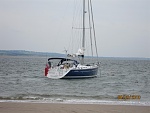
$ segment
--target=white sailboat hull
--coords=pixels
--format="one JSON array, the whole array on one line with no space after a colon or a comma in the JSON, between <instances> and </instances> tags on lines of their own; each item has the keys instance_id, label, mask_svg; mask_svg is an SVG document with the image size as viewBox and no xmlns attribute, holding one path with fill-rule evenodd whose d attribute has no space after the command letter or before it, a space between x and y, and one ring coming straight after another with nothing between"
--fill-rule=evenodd
<instances>
[{"instance_id":1,"label":"white sailboat hull","mask_svg":"<svg viewBox=\"0 0 150 113\"><path fill-rule=\"evenodd\" d=\"M98 66L77 66L79 67L65 69L61 69L58 67L57 67L53 69L49 69L48 72L47 77L53 79L58 79L62 78L66 79L85 78L92 78L97 76L98 70Z\"/></svg>"}]
</instances>

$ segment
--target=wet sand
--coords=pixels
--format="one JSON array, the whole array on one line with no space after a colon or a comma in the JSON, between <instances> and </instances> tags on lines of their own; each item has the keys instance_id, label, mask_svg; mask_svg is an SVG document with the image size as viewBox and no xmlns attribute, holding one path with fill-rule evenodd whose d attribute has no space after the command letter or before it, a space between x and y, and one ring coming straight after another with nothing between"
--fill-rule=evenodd
<instances>
[{"instance_id":1,"label":"wet sand","mask_svg":"<svg viewBox=\"0 0 150 113\"><path fill-rule=\"evenodd\" d=\"M23 103L5 102L0 102L0 113L149 113L150 111L150 106L143 106L125 105L108 105L90 104L66 104L48 103Z\"/></svg>"}]
</instances>

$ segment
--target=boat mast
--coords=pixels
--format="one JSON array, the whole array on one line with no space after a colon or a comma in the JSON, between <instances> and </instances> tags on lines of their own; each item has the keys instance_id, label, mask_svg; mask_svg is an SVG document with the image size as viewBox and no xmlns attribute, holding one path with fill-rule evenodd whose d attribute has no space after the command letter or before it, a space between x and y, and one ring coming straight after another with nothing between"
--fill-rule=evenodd
<instances>
[{"instance_id":1,"label":"boat mast","mask_svg":"<svg viewBox=\"0 0 150 113\"><path fill-rule=\"evenodd\" d=\"M93 30L94 36L95 48L96 50L97 60L98 62L98 51L97 47L96 38L95 27L94 22L93 11L92 4L91 0L89 0L90 2L91 13L92 23Z\"/></svg>"},{"instance_id":2,"label":"boat mast","mask_svg":"<svg viewBox=\"0 0 150 113\"><path fill-rule=\"evenodd\" d=\"M83 0L83 34L82 45L82 49L84 53L85 48L85 12L86 14L85 9L85 0ZM82 56L82 60L81 64L85 63L84 62L84 54Z\"/></svg>"}]
</instances>

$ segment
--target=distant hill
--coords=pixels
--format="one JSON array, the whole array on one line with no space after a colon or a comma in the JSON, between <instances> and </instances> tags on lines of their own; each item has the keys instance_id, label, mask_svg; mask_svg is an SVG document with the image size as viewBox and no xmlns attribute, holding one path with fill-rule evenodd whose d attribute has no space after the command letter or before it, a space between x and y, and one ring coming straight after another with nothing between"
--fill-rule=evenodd
<instances>
[{"instance_id":1,"label":"distant hill","mask_svg":"<svg viewBox=\"0 0 150 113\"><path fill-rule=\"evenodd\" d=\"M19 50L0 50L0 55L3 56L1 55L5 56L3 55L12 56L34 56L49 57L67 57L65 56L67 55L58 53L44 52L37 52L33 51ZM130 57L98 57L102 59L104 58L105 59L121 59L136 60L150 60L150 58L144 58ZM84 57L88 58L91 56L86 56Z\"/></svg>"},{"instance_id":2,"label":"distant hill","mask_svg":"<svg viewBox=\"0 0 150 113\"><path fill-rule=\"evenodd\" d=\"M57 57L64 57L65 55L64 54L56 53L42 52L26 51L24 50L0 50L0 55L4 55L15 56L44 56L42 57L46 56Z\"/></svg>"}]
</instances>

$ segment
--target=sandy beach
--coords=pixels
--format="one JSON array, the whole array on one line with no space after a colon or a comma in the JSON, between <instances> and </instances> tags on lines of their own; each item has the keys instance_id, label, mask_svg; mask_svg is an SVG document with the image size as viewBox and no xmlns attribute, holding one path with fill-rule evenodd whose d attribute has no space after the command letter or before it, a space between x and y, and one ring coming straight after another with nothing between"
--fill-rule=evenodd
<instances>
[{"instance_id":1,"label":"sandy beach","mask_svg":"<svg viewBox=\"0 0 150 113\"><path fill-rule=\"evenodd\" d=\"M143 106L119 105L105 105L87 104L65 104L47 103L17 103L1 102L0 105L0 113L149 113L150 109L150 106Z\"/></svg>"}]
</instances>

